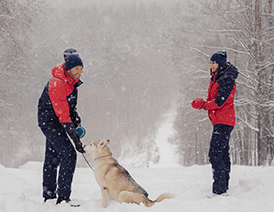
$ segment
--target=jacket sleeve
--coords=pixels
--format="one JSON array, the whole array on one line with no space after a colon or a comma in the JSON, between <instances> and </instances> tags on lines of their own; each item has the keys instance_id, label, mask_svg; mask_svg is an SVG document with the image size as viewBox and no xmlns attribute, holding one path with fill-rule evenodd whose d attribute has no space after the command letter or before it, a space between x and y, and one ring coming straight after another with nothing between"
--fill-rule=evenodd
<instances>
[{"instance_id":1,"label":"jacket sleeve","mask_svg":"<svg viewBox=\"0 0 274 212\"><path fill-rule=\"evenodd\" d=\"M235 79L231 76L224 76L224 78L220 80L220 85L219 83L217 97L214 99L205 103L204 106L205 109L210 110L218 109L222 107L229 97L234 87L235 83Z\"/></svg>"},{"instance_id":2,"label":"jacket sleeve","mask_svg":"<svg viewBox=\"0 0 274 212\"><path fill-rule=\"evenodd\" d=\"M62 125L65 130L69 135L72 139L78 135L75 127L71 120L70 116L70 112L66 94L66 90L65 86L61 80L53 78L50 83L49 86L49 96L52 103L53 108L57 117L58 117L59 121Z\"/></svg>"},{"instance_id":3,"label":"jacket sleeve","mask_svg":"<svg viewBox=\"0 0 274 212\"><path fill-rule=\"evenodd\" d=\"M74 124L72 123L61 123L66 132L70 137L72 139L73 139L78 136L79 137L78 133L77 132Z\"/></svg>"}]
</instances>

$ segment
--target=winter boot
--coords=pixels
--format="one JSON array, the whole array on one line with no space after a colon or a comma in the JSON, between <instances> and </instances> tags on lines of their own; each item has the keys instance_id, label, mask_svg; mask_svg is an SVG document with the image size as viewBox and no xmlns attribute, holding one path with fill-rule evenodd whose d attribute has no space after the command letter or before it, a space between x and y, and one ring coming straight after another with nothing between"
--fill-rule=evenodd
<instances>
[{"instance_id":1,"label":"winter boot","mask_svg":"<svg viewBox=\"0 0 274 212\"><path fill-rule=\"evenodd\" d=\"M59 196L56 202L56 204L60 204L63 200L64 201L67 203L71 201L69 197L63 197Z\"/></svg>"},{"instance_id":2,"label":"winter boot","mask_svg":"<svg viewBox=\"0 0 274 212\"><path fill-rule=\"evenodd\" d=\"M56 199L58 197L54 196L52 197L44 197L44 203L48 200Z\"/></svg>"},{"instance_id":3,"label":"winter boot","mask_svg":"<svg viewBox=\"0 0 274 212\"><path fill-rule=\"evenodd\" d=\"M59 204L63 202L67 203L72 207L78 207L81 205L73 202L72 202L70 198L68 197L61 197L59 196L56 202L56 204Z\"/></svg>"}]
</instances>

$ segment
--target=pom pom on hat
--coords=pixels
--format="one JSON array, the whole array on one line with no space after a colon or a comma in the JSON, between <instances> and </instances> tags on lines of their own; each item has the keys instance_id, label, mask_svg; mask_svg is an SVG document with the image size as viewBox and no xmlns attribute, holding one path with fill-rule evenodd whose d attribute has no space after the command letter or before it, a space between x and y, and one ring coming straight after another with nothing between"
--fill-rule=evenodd
<instances>
[{"instance_id":1,"label":"pom pom on hat","mask_svg":"<svg viewBox=\"0 0 274 212\"><path fill-rule=\"evenodd\" d=\"M227 55L225 50L221 50L223 51L219 51L215 53L211 56L210 60L216 63L221 67L225 65L227 61Z\"/></svg>"},{"instance_id":2,"label":"pom pom on hat","mask_svg":"<svg viewBox=\"0 0 274 212\"><path fill-rule=\"evenodd\" d=\"M75 49L71 48L70 48L64 51L64 60L66 61L69 57L69 56L73 55L77 55L79 58L79 55Z\"/></svg>"}]
</instances>

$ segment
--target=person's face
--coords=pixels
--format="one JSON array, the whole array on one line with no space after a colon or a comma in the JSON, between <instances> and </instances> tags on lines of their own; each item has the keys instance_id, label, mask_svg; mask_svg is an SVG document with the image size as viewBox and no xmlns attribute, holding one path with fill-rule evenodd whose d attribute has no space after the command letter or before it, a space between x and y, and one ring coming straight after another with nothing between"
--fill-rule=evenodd
<instances>
[{"instance_id":1,"label":"person's face","mask_svg":"<svg viewBox=\"0 0 274 212\"><path fill-rule=\"evenodd\" d=\"M213 62L214 61L210 61L210 67L213 73L214 72L217 70L218 66L218 64Z\"/></svg>"},{"instance_id":2,"label":"person's face","mask_svg":"<svg viewBox=\"0 0 274 212\"><path fill-rule=\"evenodd\" d=\"M81 75L83 71L83 67L81 66L77 66L73 68L68 71L68 73L71 77L73 80L78 81L80 80Z\"/></svg>"}]
</instances>

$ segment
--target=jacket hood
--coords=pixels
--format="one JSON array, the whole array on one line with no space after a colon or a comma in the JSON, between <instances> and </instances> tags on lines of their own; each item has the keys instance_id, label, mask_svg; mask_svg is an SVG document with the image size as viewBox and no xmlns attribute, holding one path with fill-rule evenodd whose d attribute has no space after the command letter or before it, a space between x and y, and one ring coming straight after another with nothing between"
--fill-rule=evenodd
<instances>
[{"instance_id":1,"label":"jacket hood","mask_svg":"<svg viewBox=\"0 0 274 212\"><path fill-rule=\"evenodd\" d=\"M68 83L73 85L74 83L75 85L76 81L72 79L68 73L66 71L64 65L64 63L61 64L57 66L52 69L52 76L58 79L68 82Z\"/></svg>"},{"instance_id":2,"label":"jacket hood","mask_svg":"<svg viewBox=\"0 0 274 212\"><path fill-rule=\"evenodd\" d=\"M228 75L234 76L232 77L235 79L237 79L239 73L237 68L232 64L229 64L228 68L223 71L223 74Z\"/></svg>"},{"instance_id":3,"label":"jacket hood","mask_svg":"<svg viewBox=\"0 0 274 212\"><path fill-rule=\"evenodd\" d=\"M217 73L216 74L212 72L211 73L212 77L216 80L223 76L227 75L231 76L235 79L237 79L239 73L237 68L232 64L231 63L227 63L227 65L221 69L217 70Z\"/></svg>"}]
</instances>

